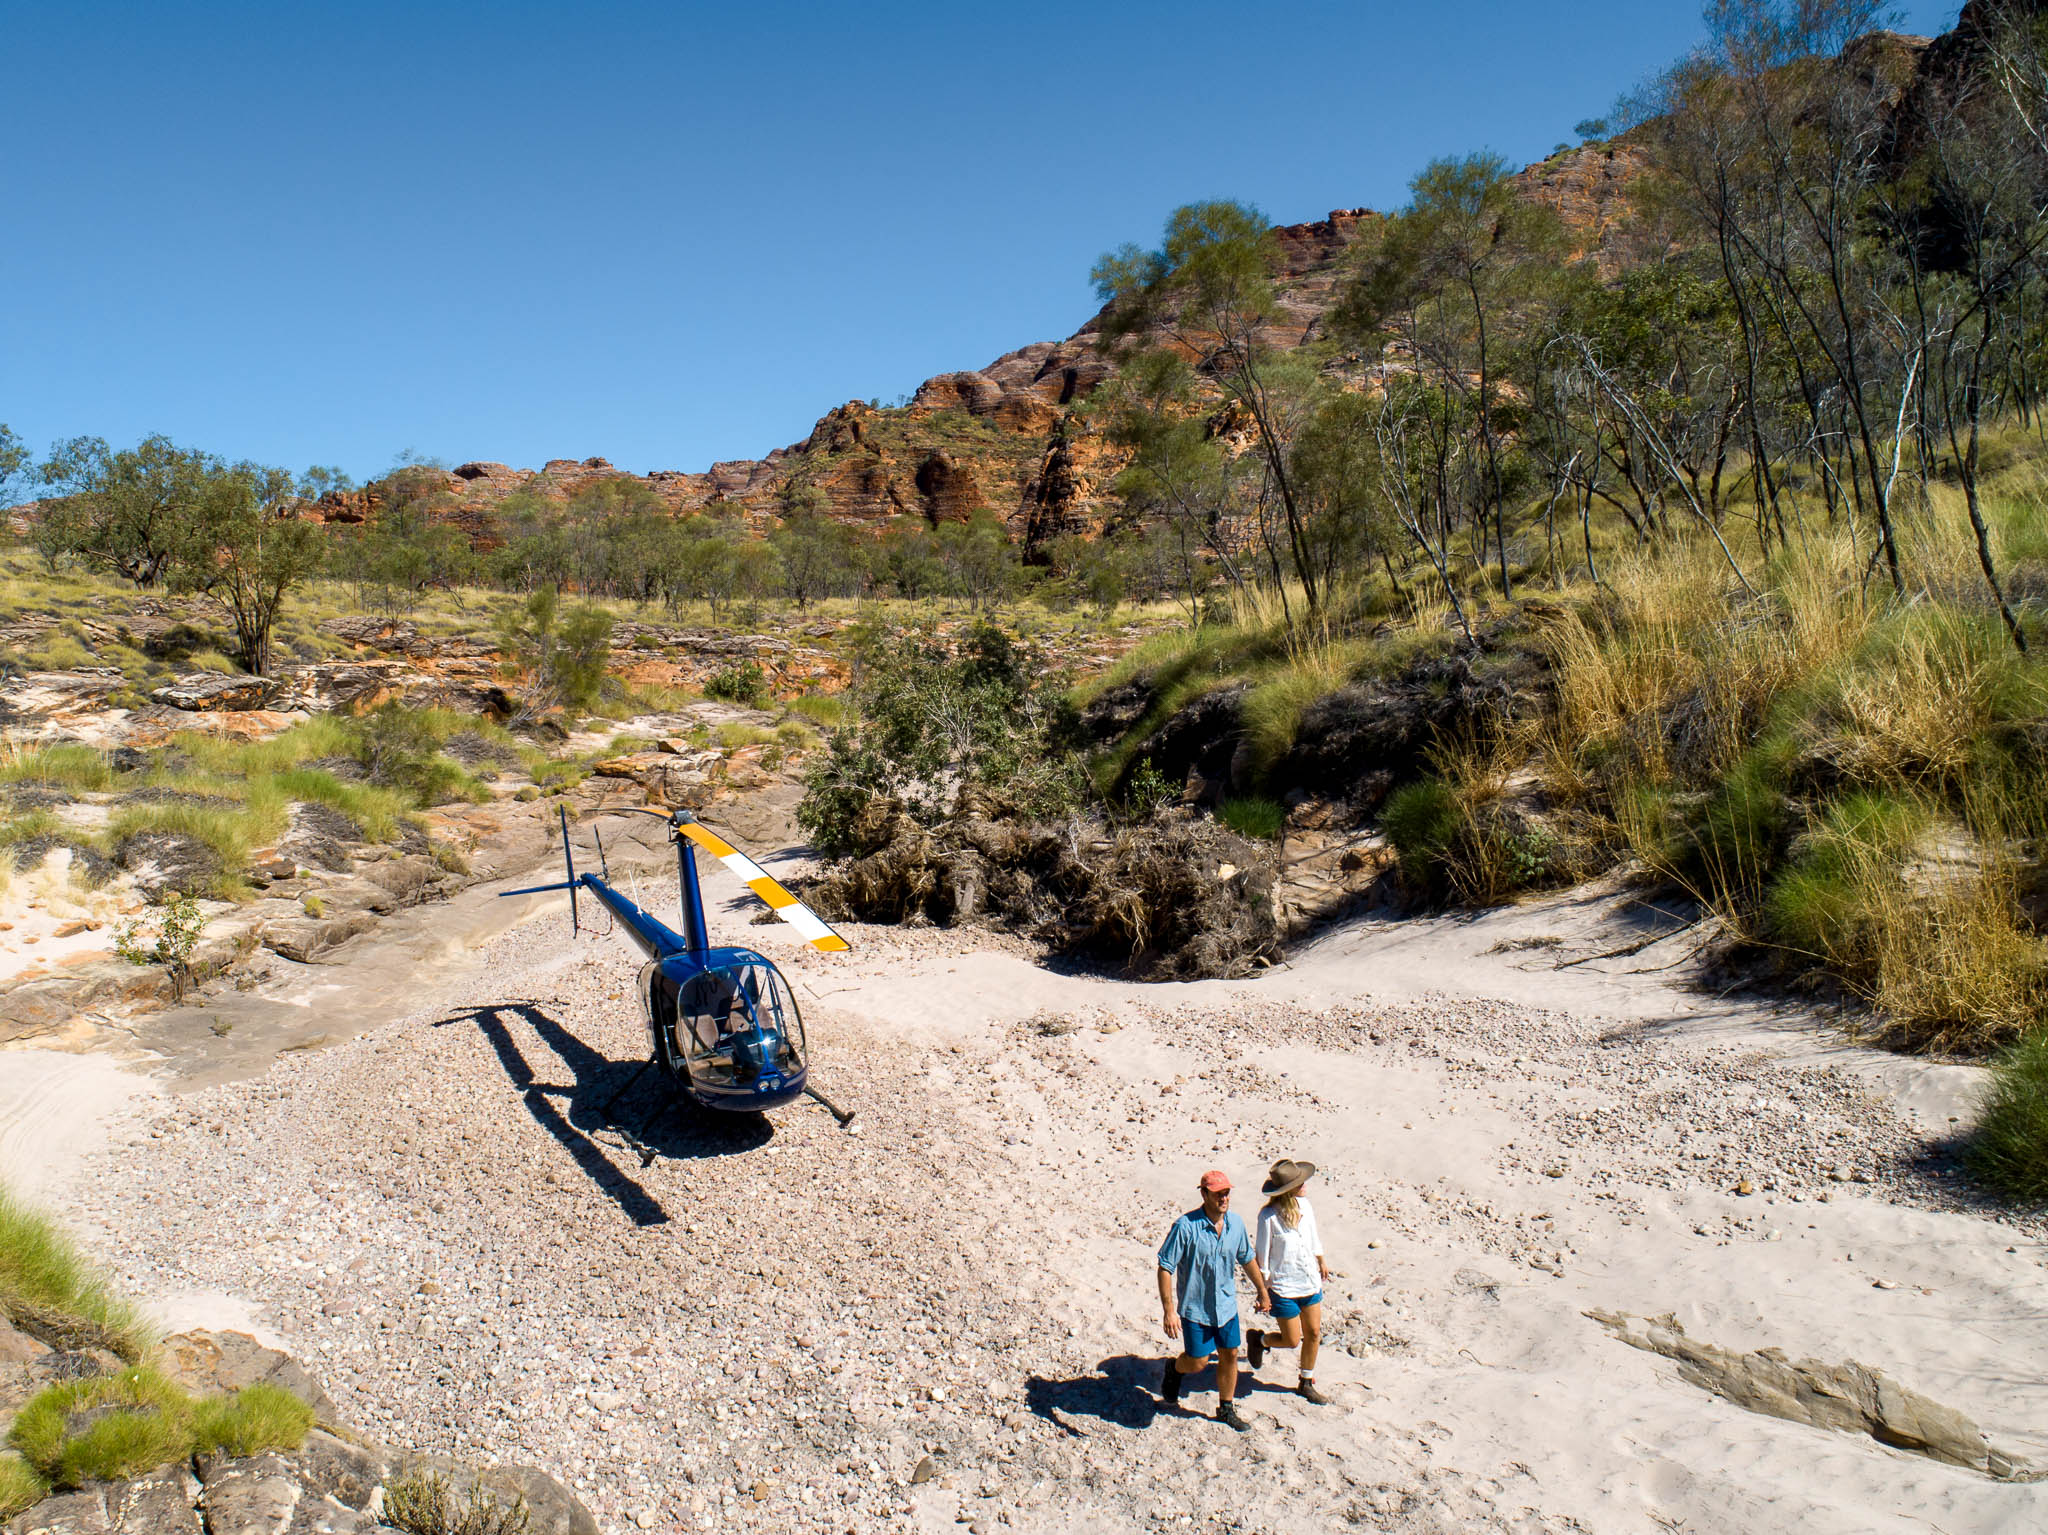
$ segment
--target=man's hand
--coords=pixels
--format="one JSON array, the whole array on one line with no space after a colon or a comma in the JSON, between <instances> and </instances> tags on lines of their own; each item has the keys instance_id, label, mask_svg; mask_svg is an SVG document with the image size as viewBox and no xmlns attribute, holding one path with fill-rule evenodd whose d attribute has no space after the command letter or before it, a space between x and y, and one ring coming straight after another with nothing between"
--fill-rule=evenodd
<instances>
[{"instance_id":1,"label":"man's hand","mask_svg":"<svg viewBox=\"0 0 2048 1535\"><path fill-rule=\"evenodd\" d=\"M1181 1335L1181 1326L1177 1315L1172 1308L1168 1307L1162 1309L1162 1318L1165 1335L1169 1340L1178 1340Z\"/></svg>"},{"instance_id":2,"label":"man's hand","mask_svg":"<svg viewBox=\"0 0 2048 1535\"><path fill-rule=\"evenodd\" d=\"M1261 1313L1271 1314L1273 1307L1271 1294L1262 1289L1259 1294L1256 1305L1256 1310Z\"/></svg>"}]
</instances>

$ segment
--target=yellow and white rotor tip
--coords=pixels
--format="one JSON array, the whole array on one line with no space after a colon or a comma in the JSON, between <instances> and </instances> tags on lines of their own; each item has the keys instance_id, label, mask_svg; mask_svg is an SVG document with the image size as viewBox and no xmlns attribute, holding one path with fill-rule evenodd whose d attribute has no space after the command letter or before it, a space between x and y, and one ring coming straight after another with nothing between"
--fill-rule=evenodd
<instances>
[{"instance_id":1,"label":"yellow and white rotor tip","mask_svg":"<svg viewBox=\"0 0 2048 1535\"><path fill-rule=\"evenodd\" d=\"M846 940L750 858L698 823L685 821L679 828L682 834L721 862L767 904L777 917L793 926L815 948L824 952L843 952L851 948Z\"/></svg>"}]
</instances>

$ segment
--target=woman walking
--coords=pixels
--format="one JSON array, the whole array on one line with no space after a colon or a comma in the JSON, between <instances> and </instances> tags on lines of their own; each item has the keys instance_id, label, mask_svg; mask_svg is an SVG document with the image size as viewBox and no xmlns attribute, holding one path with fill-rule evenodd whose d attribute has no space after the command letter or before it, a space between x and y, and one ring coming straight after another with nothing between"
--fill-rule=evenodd
<instances>
[{"instance_id":1,"label":"woman walking","mask_svg":"<svg viewBox=\"0 0 2048 1535\"><path fill-rule=\"evenodd\" d=\"M1314 1372L1320 1343L1322 1291L1328 1272L1312 1206L1299 1192L1317 1170L1312 1163L1284 1159L1273 1164L1261 1192L1268 1197L1257 1219L1255 1259L1268 1280L1272 1315L1280 1325L1276 1332L1248 1331L1249 1366L1259 1368L1266 1350L1300 1348L1298 1394L1311 1403L1326 1405L1331 1400L1314 1386Z\"/></svg>"}]
</instances>

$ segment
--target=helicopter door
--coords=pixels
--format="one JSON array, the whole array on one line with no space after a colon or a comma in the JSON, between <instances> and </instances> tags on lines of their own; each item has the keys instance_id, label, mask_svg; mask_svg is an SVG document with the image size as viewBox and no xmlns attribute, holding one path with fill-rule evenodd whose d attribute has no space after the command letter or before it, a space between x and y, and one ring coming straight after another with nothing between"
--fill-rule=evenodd
<instances>
[{"instance_id":1,"label":"helicopter door","mask_svg":"<svg viewBox=\"0 0 2048 1535\"><path fill-rule=\"evenodd\" d=\"M720 1065L728 1064L731 1034L747 1026L747 1009L741 990L727 970L706 970L689 977L679 990L675 1034L680 1053L693 1063L717 1060Z\"/></svg>"}]
</instances>

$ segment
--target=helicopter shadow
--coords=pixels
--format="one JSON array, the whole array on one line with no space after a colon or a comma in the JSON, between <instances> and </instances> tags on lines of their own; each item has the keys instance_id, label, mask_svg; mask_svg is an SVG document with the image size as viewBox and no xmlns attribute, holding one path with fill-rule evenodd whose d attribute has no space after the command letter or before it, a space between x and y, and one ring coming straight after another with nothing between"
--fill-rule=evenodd
<instances>
[{"instance_id":1,"label":"helicopter shadow","mask_svg":"<svg viewBox=\"0 0 2048 1535\"><path fill-rule=\"evenodd\" d=\"M714 1114L697 1105L647 1062L615 1062L598 1053L532 1001L480 1004L436 1021L436 1028L471 1022L484 1034L532 1118L567 1151L582 1171L636 1226L657 1226L671 1220L661 1203L613 1159L614 1146L597 1138L603 1131L618 1134L644 1170L657 1158L700 1160L755 1151L773 1137L773 1127L765 1115ZM572 1069L573 1085L539 1081L515 1031L522 1026Z\"/></svg>"}]
</instances>

